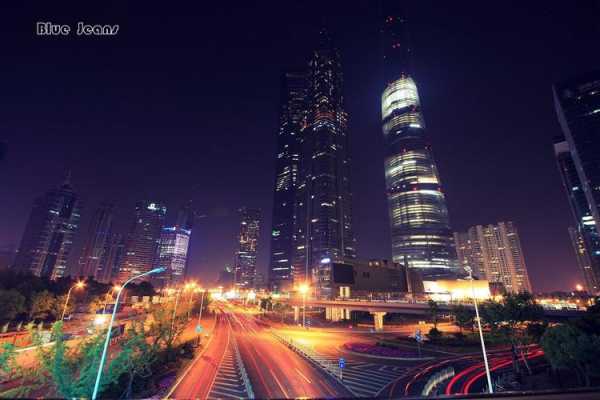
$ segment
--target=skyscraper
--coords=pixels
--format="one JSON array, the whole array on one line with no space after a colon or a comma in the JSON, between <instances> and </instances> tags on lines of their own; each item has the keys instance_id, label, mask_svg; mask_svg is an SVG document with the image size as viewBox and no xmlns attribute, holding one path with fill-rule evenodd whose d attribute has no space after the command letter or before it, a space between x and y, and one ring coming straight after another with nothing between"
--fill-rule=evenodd
<instances>
[{"instance_id":1,"label":"skyscraper","mask_svg":"<svg viewBox=\"0 0 600 400\"><path fill-rule=\"evenodd\" d=\"M474 275L482 279L486 279L490 282L501 282L508 292L515 292L532 291L517 229L514 223L510 222L500 222L496 225L478 225L470 228L464 233L455 233L454 236L461 266L471 266Z\"/></svg>"},{"instance_id":2,"label":"skyscraper","mask_svg":"<svg viewBox=\"0 0 600 400\"><path fill-rule=\"evenodd\" d=\"M315 282L327 281L330 272L322 261L339 261L356 258L356 253L352 217L352 197L350 185L350 155L348 147L347 114L344 109L343 84L343 76L339 51L334 47L327 31L322 30L320 34L320 45L313 53L309 63L308 86L306 101L306 121L300 135L301 145L301 153L298 183L296 191L296 217L294 227L294 244L293 279L297 282L311 279Z\"/></svg>"},{"instance_id":3,"label":"skyscraper","mask_svg":"<svg viewBox=\"0 0 600 400\"><path fill-rule=\"evenodd\" d=\"M279 129L277 137L276 173L275 179L271 241L271 255L269 273L269 284L272 290L288 290L292 283L292 271L294 252L294 231L296 190L298 185L301 145L300 137L304 121L308 79L306 71L293 71L284 73L281 79L281 100Z\"/></svg>"},{"instance_id":4,"label":"skyscraper","mask_svg":"<svg viewBox=\"0 0 600 400\"><path fill-rule=\"evenodd\" d=\"M104 270L102 263L105 259L105 255L110 240L113 220L113 205L104 203L95 212L89 227L79 264L79 275L83 277L93 277L97 279L103 274Z\"/></svg>"},{"instance_id":5,"label":"skyscraper","mask_svg":"<svg viewBox=\"0 0 600 400\"><path fill-rule=\"evenodd\" d=\"M398 1L384 1L384 18L383 31L385 88L382 95L382 125L385 147L385 176L392 240L392 257L394 262L407 263L409 268L416 268L427 278L457 273L456 260L445 197L431 149L425 138L425 124L421 111L419 95L410 66L410 50L407 32L407 23L401 16Z\"/></svg>"},{"instance_id":6,"label":"skyscraper","mask_svg":"<svg viewBox=\"0 0 600 400\"><path fill-rule=\"evenodd\" d=\"M160 282L159 286L163 287L167 284L175 285L183 282L186 272L189 245L191 234L191 229L186 229L177 225L163 228L160 241L159 258L159 266L166 268L165 273L160 275L155 278L155 282Z\"/></svg>"},{"instance_id":7,"label":"skyscraper","mask_svg":"<svg viewBox=\"0 0 600 400\"><path fill-rule=\"evenodd\" d=\"M125 241L122 234L112 233L107 240L103 254L102 260L100 263L100 270L97 271L96 278L99 282L108 283L112 281L117 281L119 276L119 272L125 253Z\"/></svg>"},{"instance_id":8,"label":"skyscraper","mask_svg":"<svg viewBox=\"0 0 600 400\"><path fill-rule=\"evenodd\" d=\"M36 275L55 279L67 275L68 260L72 248L74 236L78 230L80 219L80 202L70 183L70 177L67 177L64 183L57 188L49 191L34 201L33 208L29 217L15 261L15 266L24 270L28 270Z\"/></svg>"},{"instance_id":9,"label":"skyscraper","mask_svg":"<svg viewBox=\"0 0 600 400\"><path fill-rule=\"evenodd\" d=\"M136 204L135 215L135 219L128 237L126 241L126 251L122 261L117 279L117 283L122 283L131 277L152 270L158 262L161 231L167 211L166 207L158 203L145 201L141 201Z\"/></svg>"},{"instance_id":10,"label":"skyscraper","mask_svg":"<svg viewBox=\"0 0 600 400\"><path fill-rule=\"evenodd\" d=\"M239 249L236 253L234 272L235 287L247 289L254 288L254 284L256 269L257 246L259 237L261 214L260 209L242 208L240 211L241 217L239 243Z\"/></svg>"},{"instance_id":11,"label":"skyscraper","mask_svg":"<svg viewBox=\"0 0 600 400\"><path fill-rule=\"evenodd\" d=\"M559 139L555 141L555 152L564 186L567 192L576 228L570 231L572 241L576 252L578 264L583 273L587 290L593 293L599 292L600 278L600 240L597 228L600 218L600 71L595 71L553 86L555 107L560 125L564 134L564 140Z\"/></svg>"}]
</instances>

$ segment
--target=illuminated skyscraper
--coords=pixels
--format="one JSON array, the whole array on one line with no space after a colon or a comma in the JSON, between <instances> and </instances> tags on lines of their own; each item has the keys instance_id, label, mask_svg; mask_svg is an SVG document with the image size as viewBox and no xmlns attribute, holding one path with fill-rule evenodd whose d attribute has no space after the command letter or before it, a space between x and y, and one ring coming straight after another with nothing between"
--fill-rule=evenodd
<instances>
[{"instance_id":1,"label":"illuminated skyscraper","mask_svg":"<svg viewBox=\"0 0 600 400\"><path fill-rule=\"evenodd\" d=\"M100 264L100 270L97 271L96 278L99 282L108 283L112 281L116 281L118 279L119 271L125 252L125 242L121 234L112 233L109 237L105 247L102 260Z\"/></svg>"},{"instance_id":2,"label":"illuminated skyscraper","mask_svg":"<svg viewBox=\"0 0 600 400\"><path fill-rule=\"evenodd\" d=\"M271 256L269 274L269 284L272 290L288 289L292 283L292 269L294 253L294 223L296 215L295 208L296 191L298 183L301 145L300 136L304 121L308 78L306 71L285 72L281 80L281 97L280 120L277 142L276 170L271 238Z\"/></svg>"},{"instance_id":3,"label":"illuminated skyscraper","mask_svg":"<svg viewBox=\"0 0 600 400\"><path fill-rule=\"evenodd\" d=\"M456 258L445 198L431 149L425 138L425 123L421 112L420 101L416 84L411 75L410 62L410 50L407 32L406 22L400 15L398 1L384 1L384 21L383 28L385 88L382 95L382 121L385 146L385 175L392 239L392 256L394 262L407 263L409 268L417 268L427 279L457 273Z\"/></svg>"},{"instance_id":4,"label":"illuminated skyscraper","mask_svg":"<svg viewBox=\"0 0 600 400\"><path fill-rule=\"evenodd\" d=\"M113 204L102 204L95 212L89 227L81 258L79 262L79 276L84 277L93 277L97 279L104 274L104 269L102 264L105 259L105 254L108 249L110 240L113 220Z\"/></svg>"},{"instance_id":5,"label":"illuminated skyscraper","mask_svg":"<svg viewBox=\"0 0 600 400\"><path fill-rule=\"evenodd\" d=\"M350 156L348 146L347 123L347 114L344 109L343 86L343 77L339 51L333 45L328 33L324 29L320 35L320 46L313 53L309 63L308 86L306 102L306 121L301 133L301 147L300 170L296 196L296 215L294 231L294 241L295 253L293 263L294 281L328 281L330 273L324 260L339 261L356 257L355 242L352 219L352 197L350 185Z\"/></svg>"},{"instance_id":6,"label":"illuminated skyscraper","mask_svg":"<svg viewBox=\"0 0 600 400\"><path fill-rule=\"evenodd\" d=\"M121 283L133 276L149 271L154 268L158 261L161 232L166 214L166 207L157 203L145 201L141 201L136 204L135 216L135 220L132 227L126 242L126 251L122 261L116 281Z\"/></svg>"},{"instance_id":7,"label":"illuminated skyscraper","mask_svg":"<svg viewBox=\"0 0 600 400\"><path fill-rule=\"evenodd\" d=\"M156 277L155 282L160 282L159 286L163 287L167 284L174 285L181 283L184 279L186 274L187 261L191 230L175 225L175 226L162 228L159 253L159 266L166 268L166 272Z\"/></svg>"},{"instance_id":8,"label":"illuminated skyscraper","mask_svg":"<svg viewBox=\"0 0 600 400\"><path fill-rule=\"evenodd\" d=\"M532 291L517 229L513 222L500 222L496 225L476 226L470 228L464 233L455 233L454 235L461 265L471 267L475 276L489 281L502 283L508 292L515 292Z\"/></svg>"},{"instance_id":9,"label":"illuminated skyscraper","mask_svg":"<svg viewBox=\"0 0 600 400\"><path fill-rule=\"evenodd\" d=\"M254 288L254 283L256 272L256 267L257 249L260 228L261 212L257 209L242 208L240 211L241 217L239 243L239 249L236 254L235 266L234 271L236 288Z\"/></svg>"},{"instance_id":10,"label":"illuminated skyscraper","mask_svg":"<svg viewBox=\"0 0 600 400\"><path fill-rule=\"evenodd\" d=\"M73 243L74 235L78 231L80 219L80 202L70 183L69 176L62 185L55 189L49 191L44 195L36 199L29 217L15 261L15 266L24 270L28 270L38 276L48 277L54 279L67 275L67 264Z\"/></svg>"},{"instance_id":11,"label":"illuminated skyscraper","mask_svg":"<svg viewBox=\"0 0 600 400\"><path fill-rule=\"evenodd\" d=\"M555 141L555 151L564 186L568 196L576 228L569 231L577 257L578 264L584 276L586 289L592 293L598 293L600 284L600 240L597 228L600 220L600 70L554 85L554 100L559 122L565 137Z\"/></svg>"}]
</instances>

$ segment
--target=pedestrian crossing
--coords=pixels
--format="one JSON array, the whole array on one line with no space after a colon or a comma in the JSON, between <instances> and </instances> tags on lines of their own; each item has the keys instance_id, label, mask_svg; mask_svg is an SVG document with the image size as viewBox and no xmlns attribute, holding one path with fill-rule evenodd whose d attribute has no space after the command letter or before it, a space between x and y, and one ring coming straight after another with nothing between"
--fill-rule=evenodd
<instances>
[{"instance_id":1,"label":"pedestrian crossing","mask_svg":"<svg viewBox=\"0 0 600 400\"><path fill-rule=\"evenodd\" d=\"M215 380L208 397L211 399L245 399L250 397L246 390L239 366L236 361L234 344L230 343L227 348L222 362L216 375Z\"/></svg>"},{"instance_id":2,"label":"pedestrian crossing","mask_svg":"<svg viewBox=\"0 0 600 400\"><path fill-rule=\"evenodd\" d=\"M400 366L379 364L359 361L346 360L345 365L342 371L342 381L357 397L373 397L388 384L406 373L409 368ZM317 361L322 365L327 365L338 366L339 359L332 356L319 355Z\"/></svg>"}]
</instances>

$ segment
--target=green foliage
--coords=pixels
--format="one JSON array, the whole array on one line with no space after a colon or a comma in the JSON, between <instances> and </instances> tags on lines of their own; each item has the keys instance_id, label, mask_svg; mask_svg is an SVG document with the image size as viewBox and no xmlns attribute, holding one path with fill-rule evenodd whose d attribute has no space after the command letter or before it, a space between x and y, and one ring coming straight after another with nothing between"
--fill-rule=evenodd
<instances>
[{"instance_id":1,"label":"green foliage","mask_svg":"<svg viewBox=\"0 0 600 400\"><path fill-rule=\"evenodd\" d=\"M0 346L0 372L9 377L17 370L15 345L9 343L5 343Z\"/></svg>"},{"instance_id":2,"label":"green foliage","mask_svg":"<svg viewBox=\"0 0 600 400\"><path fill-rule=\"evenodd\" d=\"M55 316L56 310L56 300L55 296L45 289L44 291L37 293L33 296L31 305L30 314L31 319L37 319L46 320L50 318Z\"/></svg>"},{"instance_id":3,"label":"green foliage","mask_svg":"<svg viewBox=\"0 0 600 400\"><path fill-rule=\"evenodd\" d=\"M9 290L0 290L0 320L5 321L9 321L14 319L18 315L26 311L25 304L25 297L16 290L11 289Z\"/></svg>"},{"instance_id":4,"label":"green foliage","mask_svg":"<svg viewBox=\"0 0 600 400\"><path fill-rule=\"evenodd\" d=\"M156 350L162 346L166 347L168 353L173 349L177 339L185 329L187 322L186 310L182 307L178 307L174 316L174 302L169 304L153 307L150 314L146 320L147 336L152 337L152 345Z\"/></svg>"},{"instance_id":5,"label":"green foliage","mask_svg":"<svg viewBox=\"0 0 600 400\"><path fill-rule=\"evenodd\" d=\"M456 306L452 307L451 313L454 318L454 324L458 326L462 335L463 328L472 328L475 316L474 311L461 304Z\"/></svg>"},{"instance_id":6,"label":"green foliage","mask_svg":"<svg viewBox=\"0 0 600 400\"><path fill-rule=\"evenodd\" d=\"M576 371L580 382L586 386L590 386L591 382L591 376L600 374L600 337L596 334L589 334L584 332L572 325L559 325L547 329L542 338L541 343L543 350L553 369L570 369Z\"/></svg>"},{"instance_id":7,"label":"green foliage","mask_svg":"<svg viewBox=\"0 0 600 400\"><path fill-rule=\"evenodd\" d=\"M429 300L428 303L430 316L435 329L437 330L437 326L439 318L439 307L437 303L433 300Z\"/></svg>"}]
</instances>

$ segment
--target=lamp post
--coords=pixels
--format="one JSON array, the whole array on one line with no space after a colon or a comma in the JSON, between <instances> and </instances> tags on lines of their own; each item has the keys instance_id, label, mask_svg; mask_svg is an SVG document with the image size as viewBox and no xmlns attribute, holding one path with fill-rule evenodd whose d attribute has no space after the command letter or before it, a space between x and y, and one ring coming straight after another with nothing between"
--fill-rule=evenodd
<instances>
[{"instance_id":1,"label":"lamp post","mask_svg":"<svg viewBox=\"0 0 600 400\"><path fill-rule=\"evenodd\" d=\"M302 284L299 288L299 289L303 296L303 327L306 328L306 312L305 314L306 308L306 295L309 290L309 286L306 284Z\"/></svg>"},{"instance_id":2,"label":"lamp post","mask_svg":"<svg viewBox=\"0 0 600 400\"><path fill-rule=\"evenodd\" d=\"M492 394L493 390L490 371L487 356L483 334L481 324L478 308L477 301L474 290L473 281L472 270L470 266L466 266L464 269L468 274L468 278L471 283L471 290L473 298L476 315L476 317L479 333L482 350L488 386L489 393Z\"/></svg>"},{"instance_id":3,"label":"lamp post","mask_svg":"<svg viewBox=\"0 0 600 400\"><path fill-rule=\"evenodd\" d=\"M67 307L71 292L74 288L78 288L79 289L84 287L85 285L86 284L82 281L78 281L77 283L70 288L67 294L67 297L64 305L63 310L61 317L61 321L64 320L65 315Z\"/></svg>"},{"instance_id":4,"label":"lamp post","mask_svg":"<svg viewBox=\"0 0 600 400\"><path fill-rule=\"evenodd\" d=\"M187 288L190 289L190 294L188 307L187 316L187 320L191 319L190 318L193 298L197 284L194 282L192 282L188 285L190 286L186 285Z\"/></svg>"},{"instance_id":5,"label":"lamp post","mask_svg":"<svg viewBox=\"0 0 600 400\"><path fill-rule=\"evenodd\" d=\"M96 400L98 393L101 378L109 344L112 331L112 327L114 322L119 301L121 294L126 286L131 282L136 279L140 278L144 276L165 271L165 267L160 267L138 275L131 278L124 283L119 289L111 317L111 319L108 325L106 337L96 379L92 396L92 400Z\"/></svg>"},{"instance_id":6,"label":"lamp post","mask_svg":"<svg viewBox=\"0 0 600 400\"><path fill-rule=\"evenodd\" d=\"M109 295L111 299L112 300L113 293L120 290L121 288L121 286L120 285L116 285L112 287L110 291L106 294L105 301L103 309L103 314L105 314L107 305L108 303L108 299Z\"/></svg>"},{"instance_id":7,"label":"lamp post","mask_svg":"<svg viewBox=\"0 0 600 400\"><path fill-rule=\"evenodd\" d=\"M201 297L200 310L199 308L198 320L197 325L200 326L201 322L202 313L203 309L203 302L205 290L201 288L200 290L202 294ZM198 346L200 343L200 333L198 333Z\"/></svg>"}]
</instances>

